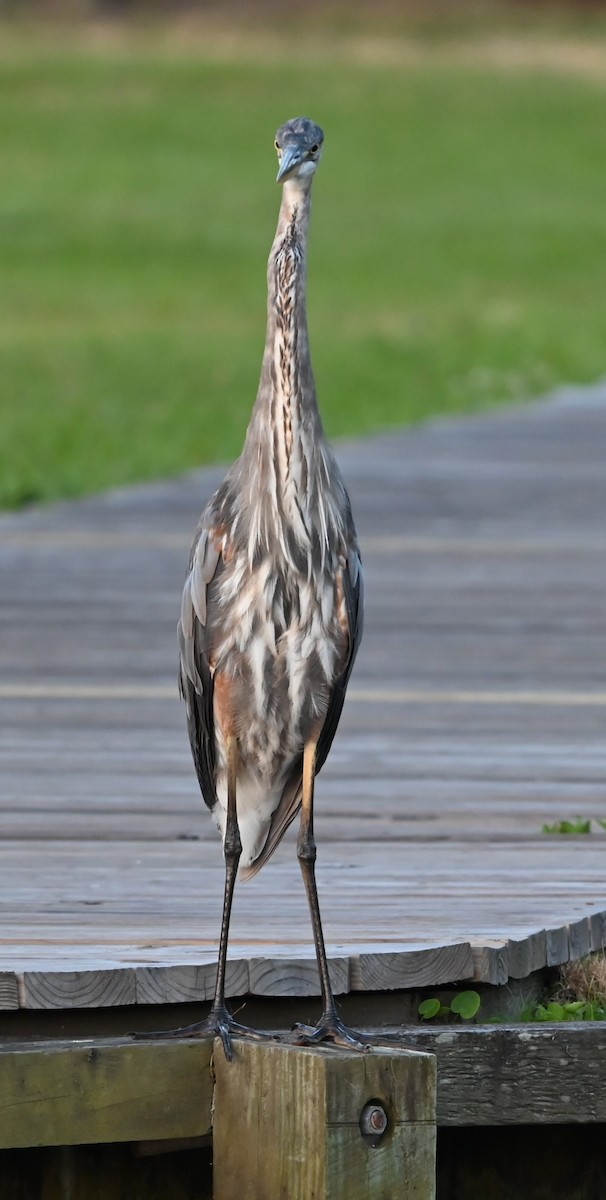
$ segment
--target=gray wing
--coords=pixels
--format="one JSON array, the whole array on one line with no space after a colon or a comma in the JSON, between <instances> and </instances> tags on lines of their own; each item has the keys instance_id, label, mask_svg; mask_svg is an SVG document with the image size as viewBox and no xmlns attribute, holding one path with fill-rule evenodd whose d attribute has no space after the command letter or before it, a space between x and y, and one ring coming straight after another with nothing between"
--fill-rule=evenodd
<instances>
[{"instance_id":1,"label":"gray wing","mask_svg":"<svg viewBox=\"0 0 606 1200\"><path fill-rule=\"evenodd\" d=\"M356 544L349 547L346 569L342 571L344 595L349 631L349 642L347 656L343 669L332 688L325 720L318 742L316 774L320 771L326 760L340 720L348 684L363 633L363 576L359 551ZM273 815L265 844L258 857L248 868L240 869L240 878L244 881L251 879L269 859L300 809L302 798L302 756L294 765L290 776L285 785L280 802Z\"/></svg>"},{"instance_id":2,"label":"gray wing","mask_svg":"<svg viewBox=\"0 0 606 1200\"><path fill-rule=\"evenodd\" d=\"M349 549L346 569L342 573L347 618L350 634L348 654L342 673L337 679L332 691L325 721L318 743L316 773L320 771L325 762L334 739L343 708L347 687L361 640L363 631L363 578L361 560L357 544Z\"/></svg>"},{"instance_id":3,"label":"gray wing","mask_svg":"<svg viewBox=\"0 0 606 1200\"><path fill-rule=\"evenodd\" d=\"M213 692L213 679L209 661L207 630L207 608L209 587L216 575L220 565L220 553L217 549L210 528L203 527L192 550L189 573L184 586L178 632L180 655L179 683L181 694L186 704L188 732L193 759L202 795L208 807L212 809L217 801L216 788Z\"/></svg>"}]
</instances>

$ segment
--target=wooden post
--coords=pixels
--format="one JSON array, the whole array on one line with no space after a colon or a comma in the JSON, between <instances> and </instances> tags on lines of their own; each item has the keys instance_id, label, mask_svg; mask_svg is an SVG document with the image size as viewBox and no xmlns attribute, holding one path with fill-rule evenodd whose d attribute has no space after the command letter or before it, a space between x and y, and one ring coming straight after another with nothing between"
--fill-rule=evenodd
<instances>
[{"instance_id":1,"label":"wooden post","mask_svg":"<svg viewBox=\"0 0 606 1200\"><path fill-rule=\"evenodd\" d=\"M432 1055L398 1048L376 1048L366 1053L326 1047L302 1047L284 1044L236 1041L233 1062L226 1062L220 1041L215 1043L214 1058L215 1084L213 1127L213 1200L398 1200L435 1200L435 1162L436 1060ZM373 1109L367 1110L372 1125L381 1126L381 1108L388 1118L384 1136L363 1135L360 1122L366 1106L374 1102L380 1108L373 1122Z\"/></svg>"}]
</instances>

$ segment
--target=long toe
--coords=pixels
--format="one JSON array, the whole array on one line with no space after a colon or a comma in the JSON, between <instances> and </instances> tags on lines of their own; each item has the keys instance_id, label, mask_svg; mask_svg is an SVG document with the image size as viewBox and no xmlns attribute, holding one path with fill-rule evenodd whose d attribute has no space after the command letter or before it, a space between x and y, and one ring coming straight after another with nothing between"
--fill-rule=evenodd
<instances>
[{"instance_id":1,"label":"long toe","mask_svg":"<svg viewBox=\"0 0 606 1200\"><path fill-rule=\"evenodd\" d=\"M326 1019L322 1019L317 1026L309 1026L302 1024L295 1025L293 1032L296 1043L303 1045L315 1045L328 1042L338 1046L365 1052L371 1048L363 1033L359 1033L351 1029L337 1017Z\"/></svg>"},{"instance_id":2,"label":"long toe","mask_svg":"<svg viewBox=\"0 0 606 1200\"><path fill-rule=\"evenodd\" d=\"M213 1036L213 1028L209 1027L208 1018L206 1020L183 1027L179 1027L165 1030L163 1029L151 1031L132 1031L128 1036L141 1041L154 1040L192 1038L201 1038ZM218 1035L218 1029L214 1031Z\"/></svg>"},{"instance_id":3,"label":"long toe","mask_svg":"<svg viewBox=\"0 0 606 1200\"><path fill-rule=\"evenodd\" d=\"M276 1034L270 1031L260 1031L236 1022L225 1009L225 1013L220 1013L215 1016L211 1013L205 1024L206 1028L205 1033L195 1036L208 1036L212 1034L219 1037L222 1042L225 1055L228 1061L232 1061L233 1055L232 1039L239 1038L256 1041L278 1041Z\"/></svg>"},{"instance_id":4,"label":"long toe","mask_svg":"<svg viewBox=\"0 0 606 1200\"><path fill-rule=\"evenodd\" d=\"M252 1040L275 1040L276 1034L269 1032L255 1030L234 1020L227 1008L212 1009L208 1017L202 1021L188 1026L170 1030L161 1030L150 1032L137 1032L130 1035L137 1040L155 1040L177 1038L220 1038L227 1060L231 1061L233 1057L232 1038L244 1038Z\"/></svg>"}]
</instances>

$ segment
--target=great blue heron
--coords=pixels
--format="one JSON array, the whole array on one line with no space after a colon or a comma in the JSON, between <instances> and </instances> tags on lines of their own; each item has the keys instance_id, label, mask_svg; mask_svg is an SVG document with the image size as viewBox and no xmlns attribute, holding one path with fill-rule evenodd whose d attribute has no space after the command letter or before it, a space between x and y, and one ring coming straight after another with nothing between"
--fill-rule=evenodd
<instances>
[{"instance_id":1,"label":"great blue heron","mask_svg":"<svg viewBox=\"0 0 606 1200\"><path fill-rule=\"evenodd\" d=\"M314 778L326 760L339 721L362 630L362 570L349 499L337 464L325 438L318 410L309 350L306 311L306 256L312 182L322 153L324 133L312 120L302 117L288 121L277 132L275 143L279 161L277 180L283 187L277 230L269 257L267 334L259 389L242 452L202 514L192 546L179 626L181 692L186 704L191 749L202 794L222 833L225 858L225 890L215 995L210 1017L195 1031L218 1034L230 1058L232 1033L249 1032L234 1022L225 1005L225 966L235 876L249 880L267 861L301 809L297 852L309 901L324 1009L317 1027L298 1027L300 1040L317 1041L327 1038L359 1047L361 1041L338 1017L331 987L316 888L313 819Z\"/></svg>"}]
</instances>

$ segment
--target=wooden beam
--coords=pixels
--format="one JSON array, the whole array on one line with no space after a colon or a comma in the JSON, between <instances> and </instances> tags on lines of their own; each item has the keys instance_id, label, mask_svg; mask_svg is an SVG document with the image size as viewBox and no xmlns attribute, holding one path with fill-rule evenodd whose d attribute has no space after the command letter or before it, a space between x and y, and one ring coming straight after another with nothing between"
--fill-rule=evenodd
<instances>
[{"instance_id":1,"label":"wooden beam","mask_svg":"<svg viewBox=\"0 0 606 1200\"><path fill-rule=\"evenodd\" d=\"M213 1084L210 1073L211 1042L179 1039L146 1042L129 1039L99 1039L73 1042L5 1043L0 1044L0 1149L22 1147L105 1143L196 1137L209 1132Z\"/></svg>"},{"instance_id":2,"label":"wooden beam","mask_svg":"<svg viewBox=\"0 0 606 1200\"><path fill-rule=\"evenodd\" d=\"M22 1043L7 1041L0 1044L0 1149L35 1146L199 1138L211 1133L211 1042L180 1039L135 1042L122 1038L84 1040ZM603 1085L603 1063L606 1057L606 1025L588 1022L536 1025L411 1027L401 1032L403 1045L436 1054L438 1069L437 1122L439 1126L591 1123L606 1122L606 1090Z\"/></svg>"},{"instance_id":3,"label":"wooden beam","mask_svg":"<svg viewBox=\"0 0 606 1200\"><path fill-rule=\"evenodd\" d=\"M367 1200L390 1200L401 1193L417 1200L435 1200L435 1116L436 1077L434 1056L398 1048L376 1048L366 1053L326 1046L305 1047L267 1042L240 1041L234 1044L234 1060L227 1063L219 1042L215 1046L214 1067L216 1081L213 1126L213 1200L282 1200L286 1195L291 1200ZM364 1117L385 1120L385 1130L373 1136L371 1124L365 1134Z\"/></svg>"},{"instance_id":4,"label":"wooden beam","mask_svg":"<svg viewBox=\"0 0 606 1200\"><path fill-rule=\"evenodd\" d=\"M606 1026L599 1022L558 1023L476 1026L413 1027L402 1034L407 1045L435 1053L438 1065L438 1089L437 1118L439 1126L593 1123L606 1121L606 1089L604 1085L604 1064L606 1053Z\"/></svg>"}]
</instances>

